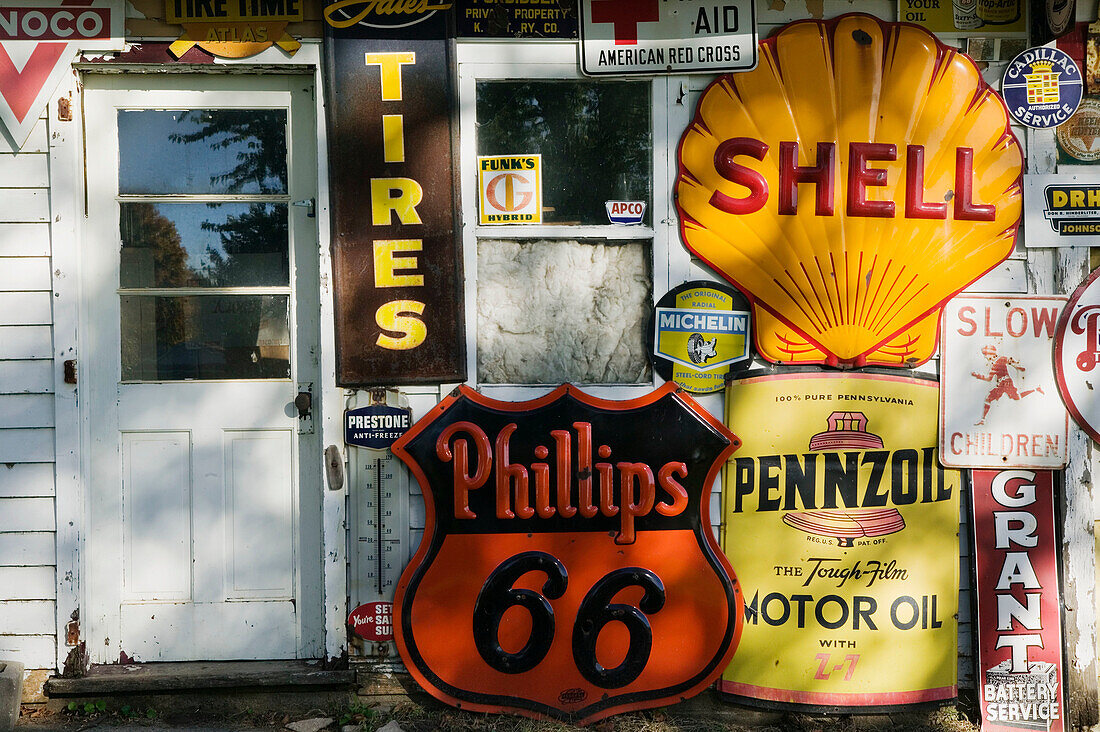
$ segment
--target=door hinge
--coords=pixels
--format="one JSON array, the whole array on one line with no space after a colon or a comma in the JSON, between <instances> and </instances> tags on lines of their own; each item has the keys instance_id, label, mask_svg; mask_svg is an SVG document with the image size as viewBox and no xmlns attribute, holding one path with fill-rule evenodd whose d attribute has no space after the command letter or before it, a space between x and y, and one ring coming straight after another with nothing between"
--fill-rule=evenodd
<instances>
[{"instance_id":1,"label":"door hinge","mask_svg":"<svg viewBox=\"0 0 1100 732\"><path fill-rule=\"evenodd\" d=\"M310 198L297 201L293 201L290 205L298 207L304 207L308 208L307 215L309 217L315 217L316 213L315 210L316 202L315 198Z\"/></svg>"}]
</instances>

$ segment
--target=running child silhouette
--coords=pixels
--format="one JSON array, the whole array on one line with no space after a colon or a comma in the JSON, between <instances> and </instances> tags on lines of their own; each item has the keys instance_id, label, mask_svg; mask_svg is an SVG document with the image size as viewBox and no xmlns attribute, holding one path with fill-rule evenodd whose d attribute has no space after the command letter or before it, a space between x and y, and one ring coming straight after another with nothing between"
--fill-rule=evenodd
<instances>
[{"instance_id":1,"label":"running child silhouette","mask_svg":"<svg viewBox=\"0 0 1100 732\"><path fill-rule=\"evenodd\" d=\"M992 382L993 386L985 398L983 411L980 419L974 425L982 425L994 401L998 400L1002 395L1006 395L1012 400L1017 401L1033 392L1044 393L1041 385L1019 393L1009 371L1009 366L1022 373L1027 369L1011 357L997 355L996 347L992 345L985 345L980 352L985 356L990 366L989 373L984 375L977 372L971 372L972 376L982 380Z\"/></svg>"}]
</instances>

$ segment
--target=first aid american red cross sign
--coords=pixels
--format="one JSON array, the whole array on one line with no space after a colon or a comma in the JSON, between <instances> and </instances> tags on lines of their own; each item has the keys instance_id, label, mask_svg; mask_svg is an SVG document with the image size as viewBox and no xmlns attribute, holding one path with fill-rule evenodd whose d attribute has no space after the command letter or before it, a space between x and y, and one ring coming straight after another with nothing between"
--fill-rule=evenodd
<instances>
[{"instance_id":1,"label":"first aid american red cross sign","mask_svg":"<svg viewBox=\"0 0 1100 732\"><path fill-rule=\"evenodd\" d=\"M582 71L590 75L609 75L707 72L747 70L756 66L757 40L754 5L751 0L716 1L682 0L673 3L660 0L581 0Z\"/></svg>"}]
</instances>

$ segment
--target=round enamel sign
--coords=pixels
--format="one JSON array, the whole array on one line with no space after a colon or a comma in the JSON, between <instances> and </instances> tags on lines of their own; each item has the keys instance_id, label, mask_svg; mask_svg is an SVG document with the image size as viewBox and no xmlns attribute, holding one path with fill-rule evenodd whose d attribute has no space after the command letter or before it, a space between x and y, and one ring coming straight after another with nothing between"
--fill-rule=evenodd
<instances>
[{"instance_id":1,"label":"round enamel sign","mask_svg":"<svg viewBox=\"0 0 1100 732\"><path fill-rule=\"evenodd\" d=\"M1068 410L1078 425L1096 441L1100 441L1100 356L1100 269L1092 272L1086 280L1071 296L1060 317L1055 335L1054 348L1054 367L1059 390Z\"/></svg>"}]
</instances>

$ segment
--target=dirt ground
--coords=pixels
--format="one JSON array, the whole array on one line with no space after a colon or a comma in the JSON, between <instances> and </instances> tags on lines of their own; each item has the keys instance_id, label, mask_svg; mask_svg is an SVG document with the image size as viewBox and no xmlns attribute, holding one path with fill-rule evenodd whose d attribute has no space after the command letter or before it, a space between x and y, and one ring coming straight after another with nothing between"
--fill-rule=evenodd
<instances>
[{"instance_id":1,"label":"dirt ground","mask_svg":"<svg viewBox=\"0 0 1100 732\"><path fill-rule=\"evenodd\" d=\"M323 703L310 708L297 701L283 709L265 704L263 708L220 703L204 703L202 698L163 696L155 700L115 698L26 706L15 732L153 732L164 729L186 729L195 732L212 732L216 730L285 730L287 724L305 719L329 718L329 732L374 732L394 721L405 732L566 732L582 728L555 722L506 715L472 713L452 709L428 699L400 702L392 707L363 700L351 693L344 701ZM660 709L621 714L595 723L586 729L604 732L877 732L881 731L978 732L964 703L934 709L886 715L855 715L821 716L756 711L727 704L705 693L686 703Z\"/></svg>"}]
</instances>

